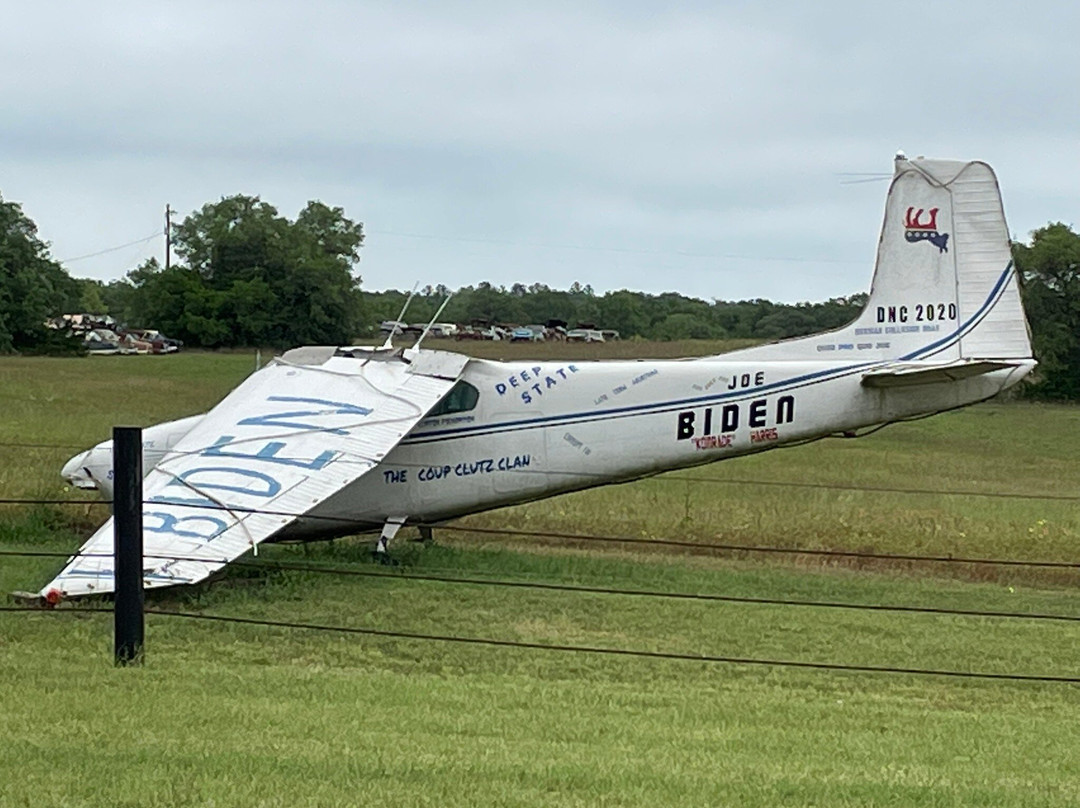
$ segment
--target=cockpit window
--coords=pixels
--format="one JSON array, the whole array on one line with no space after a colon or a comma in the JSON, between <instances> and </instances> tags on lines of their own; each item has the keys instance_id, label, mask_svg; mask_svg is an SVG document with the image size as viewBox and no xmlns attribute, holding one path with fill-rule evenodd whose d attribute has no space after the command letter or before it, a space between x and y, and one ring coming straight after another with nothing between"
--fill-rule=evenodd
<instances>
[{"instance_id":1,"label":"cockpit window","mask_svg":"<svg viewBox=\"0 0 1080 808\"><path fill-rule=\"evenodd\" d=\"M463 380L459 380L428 413L426 417L433 417L462 412L470 411L476 407L479 395L477 388Z\"/></svg>"}]
</instances>

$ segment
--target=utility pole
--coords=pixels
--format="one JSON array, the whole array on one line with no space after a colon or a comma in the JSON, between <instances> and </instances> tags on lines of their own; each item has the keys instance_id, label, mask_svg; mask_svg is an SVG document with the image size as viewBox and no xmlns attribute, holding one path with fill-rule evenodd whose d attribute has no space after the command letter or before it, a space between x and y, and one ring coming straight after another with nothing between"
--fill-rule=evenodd
<instances>
[{"instance_id":1,"label":"utility pole","mask_svg":"<svg viewBox=\"0 0 1080 808\"><path fill-rule=\"evenodd\" d=\"M169 270L171 263L171 206L167 203L165 211L165 224L164 228L165 242L165 262L164 264L165 270Z\"/></svg>"}]
</instances>

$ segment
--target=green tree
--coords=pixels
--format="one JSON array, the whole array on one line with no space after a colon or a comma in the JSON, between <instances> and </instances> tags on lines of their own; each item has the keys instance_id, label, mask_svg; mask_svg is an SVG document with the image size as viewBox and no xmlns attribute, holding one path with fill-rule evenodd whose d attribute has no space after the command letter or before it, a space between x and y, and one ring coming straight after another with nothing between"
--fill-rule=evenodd
<instances>
[{"instance_id":1,"label":"green tree","mask_svg":"<svg viewBox=\"0 0 1080 808\"><path fill-rule=\"evenodd\" d=\"M360 278L352 273L364 239L362 224L349 220L342 209L312 200L293 221L279 215L275 208L257 197L238 195L205 205L175 227L174 244L183 261L165 271L153 259L128 275L133 288L128 295L126 316L192 343L209 347L247 345L348 344L361 328L362 297L359 290Z\"/></svg>"},{"instance_id":2,"label":"green tree","mask_svg":"<svg viewBox=\"0 0 1080 808\"><path fill-rule=\"evenodd\" d=\"M121 323L126 323L133 319L131 312L132 300L135 293L135 288L128 275L121 279L115 280L103 285L101 295L105 312Z\"/></svg>"},{"instance_id":3,"label":"green tree","mask_svg":"<svg viewBox=\"0 0 1080 808\"><path fill-rule=\"evenodd\" d=\"M568 290L555 290L542 283L529 284L515 283L508 289L484 282L475 287L467 286L457 291L442 317L447 320L465 324L476 319L491 322L525 324L562 320L574 327L581 322L619 331L623 337L640 336L655 339L721 338L725 337L779 339L833 329L852 322L865 305L868 297L863 293L819 303L779 304L760 299L734 302L715 300L710 302L670 292L656 295L626 290L612 291L598 297L590 286L575 282ZM407 294L392 290L365 294L370 320L367 333L373 333L380 321L396 317ZM449 290L429 287L417 293L406 317L413 323L428 320Z\"/></svg>"},{"instance_id":4,"label":"green tree","mask_svg":"<svg viewBox=\"0 0 1080 808\"><path fill-rule=\"evenodd\" d=\"M82 313L102 314L108 313L103 294L105 286L101 281L85 278L74 278L79 296L77 308Z\"/></svg>"},{"instance_id":5,"label":"green tree","mask_svg":"<svg viewBox=\"0 0 1080 808\"><path fill-rule=\"evenodd\" d=\"M621 336L629 337L645 333L650 324L647 312L647 296L642 293L625 290L606 293L599 301L600 314L599 320L603 328L617 330Z\"/></svg>"},{"instance_id":6,"label":"green tree","mask_svg":"<svg viewBox=\"0 0 1080 808\"><path fill-rule=\"evenodd\" d=\"M670 314L653 327L654 338L665 340L703 339L710 338L711 334L708 323L700 317L688 312L679 312Z\"/></svg>"},{"instance_id":7,"label":"green tree","mask_svg":"<svg viewBox=\"0 0 1080 808\"><path fill-rule=\"evenodd\" d=\"M47 319L79 306L80 291L78 285L48 253L48 245L38 238L36 225L23 213L20 204L4 201L0 196L0 353L30 349L52 337L44 324Z\"/></svg>"},{"instance_id":8,"label":"green tree","mask_svg":"<svg viewBox=\"0 0 1080 808\"><path fill-rule=\"evenodd\" d=\"M804 336L820 330L809 312L798 307L785 306L759 319L755 325L754 336L762 337L768 339L784 339L797 336Z\"/></svg>"},{"instance_id":9,"label":"green tree","mask_svg":"<svg viewBox=\"0 0 1080 808\"><path fill-rule=\"evenodd\" d=\"M1013 243L1013 256L1023 282L1023 299L1032 334L1035 355L1040 363L1033 384L1028 387L1031 396L1049 399L1080 400L1080 236L1068 225L1058 222L1049 224L1032 232L1030 244Z\"/></svg>"}]
</instances>

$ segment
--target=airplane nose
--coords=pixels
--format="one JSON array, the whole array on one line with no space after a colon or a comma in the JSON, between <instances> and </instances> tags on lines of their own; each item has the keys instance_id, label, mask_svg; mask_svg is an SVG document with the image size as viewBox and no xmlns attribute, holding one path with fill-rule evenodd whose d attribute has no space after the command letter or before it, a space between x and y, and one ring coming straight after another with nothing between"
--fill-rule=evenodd
<instances>
[{"instance_id":1,"label":"airplane nose","mask_svg":"<svg viewBox=\"0 0 1080 808\"><path fill-rule=\"evenodd\" d=\"M61 471L61 476L73 486L82 489L97 489L97 484L88 472L86 467L92 450L87 450L69 459Z\"/></svg>"},{"instance_id":2,"label":"airplane nose","mask_svg":"<svg viewBox=\"0 0 1080 808\"><path fill-rule=\"evenodd\" d=\"M112 497L112 441L106 441L72 458L64 466L60 474L77 488L101 491L102 496L107 499Z\"/></svg>"}]
</instances>

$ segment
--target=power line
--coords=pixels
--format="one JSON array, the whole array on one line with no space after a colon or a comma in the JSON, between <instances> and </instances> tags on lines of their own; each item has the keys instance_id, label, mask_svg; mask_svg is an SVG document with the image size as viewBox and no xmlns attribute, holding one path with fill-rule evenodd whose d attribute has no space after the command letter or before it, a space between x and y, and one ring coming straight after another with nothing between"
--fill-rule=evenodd
<instances>
[{"instance_id":1,"label":"power line","mask_svg":"<svg viewBox=\"0 0 1080 808\"><path fill-rule=\"evenodd\" d=\"M92 499L84 500L77 500L57 498L53 499L17 498L0 498L0 505L75 505L98 506L112 506L112 500L96 500Z\"/></svg>"},{"instance_id":2,"label":"power line","mask_svg":"<svg viewBox=\"0 0 1080 808\"><path fill-rule=\"evenodd\" d=\"M939 556L908 554L898 554L807 548L777 547L649 538L608 536L540 531L530 531L473 527L439 524L431 524L423 526L444 530L490 534L527 536L575 541L588 541L666 546L690 549L741 552L808 555L830 557L844 557L883 560L979 564L1007 566L1062 568L1075 569L1080 568L1080 562L1065 562L948 556Z\"/></svg>"},{"instance_id":3,"label":"power line","mask_svg":"<svg viewBox=\"0 0 1080 808\"><path fill-rule=\"evenodd\" d=\"M1080 677L947 670L800 661L652 651L605 647L550 644L455 635L446 635L283 621L279 621L157 609L147 609L146 614L218 622L315 631L332 632L401 639L477 645L481 646L617 656L682 661L797 668L841 672L886 673L998 680L1080 684Z\"/></svg>"},{"instance_id":4,"label":"power line","mask_svg":"<svg viewBox=\"0 0 1080 808\"><path fill-rule=\"evenodd\" d=\"M882 175L884 176L872 177L867 177L859 179L855 179L839 180L839 184L843 185L860 184L884 181L890 179L892 175Z\"/></svg>"},{"instance_id":5,"label":"power line","mask_svg":"<svg viewBox=\"0 0 1080 808\"><path fill-rule=\"evenodd\" d=\"M149 615L224 623L325 632L331 632L388 638L485 646L490 647L588 654L662 660L792 668L831 672L884 673L988 680L1080 684L1080 677L939 669L862 665L822 662L653 651L595 646L563 645L456 635L448 635L260 619L149 608L145 613ZM0 606L0 612L17 612L45 614L111 613L111 609L90 608L47 610L24 607Z\"/></svg>"},{"instance_id":6,"label":"power line","mask_svg":"<svg viewBox=\"0 0 1080 808\"><path fill-rule=\"evenodd\" d=\"M919 488L786 481L754 479L728 479L679 475L667 476L656 475L642 478L633 482L689 482L702 484L737 485L847 491L870 493L885 493L939 496L952 496L1070 502L1080 501L1080 495L1044 493L1012 492ZM0 499L0 504L59 504L82 503L82 500L59 500ZM21 443L0 443L0 447L78 449L73 445ZM547 470L519 470L514 473L559 475L582 474L578 472ZM399 463L394 465L417 468L427 468L429 464L415 463ZM198 454L197 450L182 454ZM102 499L99 504L111 504Z\"/></svg>"},{"instance_id":7,"label":"power line","mask_svg":"<svg viewBox=\"0 0 1080 808\"><path fill-rule=\"evenodd\" d=\"M916 606L799 600L742 596L632 589L498 579L473 578L415 573L383 573L365 570L350 570L308 565L282 564L278 562L242 562L235 562L248 569L265 569L375 578L412 580L430 582L552 591L694 601L839 609L1012 619L1052 620L1080 623L1080 615L1064 615L1048 613L1031 613Z\"/></svg>"},{"instance_id":8,"label":"power line","mask_svg":"<svg viewBox=\"0 0 1080 808\"><path fill-rule=\"evenodd\" d=\"M420 581L450 584L526 589L561 592L754 605L768 605L953 616L1074 622L1080 622L1080 615L1066 615L1050 613L1033 613L951 608L945 607L852 603L836 601L820 601L651 590L647 590L487 578L480 578L405 572L394 573L277 562L261 562L237 560L231 562L232 566L258 570L331 574L340 576ZM144 559L229 565L230 560L223 558L188 557L145 554ZM0 556L69 558L72 554L52 551L0 551ZM82 558L112 558L112 553L81 553Z\"/></svg>"},{"instance_id":9,"label":"power line","mask_svg":"<svg viewBox=\"0 0 1080 808\"><path fill-rule=\"evenodd\" d=\"M687 482L718 485L739 485L880 493L1013 499L1040 501L1056 501L1073 502L1080 501L1080 495L1041 493L919 488L831 483L786 481L753 479L729 479L684 475L675 472L664 475L649 475L633 482ZM24 448L78 450L86 446L70 444L0 442L0 448ZM513 473L526 474L593 476L608 479L608 475L578 471L519 469ZM429 464L405 462L394 465L412 468L427 468ZM181 452L170 451L170 455L191 455L201 453L206 448ZM0 504L35 504L30 502L0 499ZM42 500L39 504L64 504L63 501ZM367 464L375 461L365 460L351 461L341 459L337 462L361 462ZM283 456L278 459L294 459L309 460L312 458L290 458Z\"/></svg>"},{"instance_id":10,"label":"power line","mask_svg":"<svg viewBox=\"0 0 1080 808\"><path fill-rule=\"evenodd\" d=\"M75 552L39 551L24 551L0 550L0 556L19 557L37 557L60 558L70 558L78 554ZM98 555L96 554L87 554L90 555Z\"/></svg>"},{"instance_id":11,"label":"power line","mask_svg":"<svg viewBox=\"0 0 1080 808\"><path fill-rule=\"evenodd\" d=\"M516 536L586 542L617 543L680 548L689 550L793 555L890 561L967 564L1039 568L1080 569L1080 562L1074 562L945 555L905 554L833 549L754 545L655 538L616 536L505 528L488 528L437 523L417 523L413 526L459 532ZM275 510L179 503L170 503L170 507L187 507L208 510L221 510L236 514L258 514L335 523L356 528L362 527L349 518ZM75 500L44 500L0 499L0 505L51 504L109 504L111 503Z\"/></svg>"},{"instance_id":12,"label":"power line","mask_svg":"<svg viewBox=\"0 0 1080 808\"><path fill-rule=\"evenodd\" d=\"M0 448L19 448L42 449L54 449L75 450L86 449L85 445L24 442L0 442Z\"/></svg>"},{"instance_id":13,"label":"power line","mask_svg":"<svg viewBox=\"0 0 1080 808\"><path fill-rule=\"evenodd\" d=\"M0 612L21 612L41 614L73 614L96 613L105 613L112 614L113 609L105 607L75 607L60 609L44 609L36 607L0 605Z\"/></svg>"},{"instance_id":14,"label":"power line","mask_svg":"<svg viewBox=\"0 0 1080 808\"><path fill-rule=\"evenodd\" d=\"M110 253L147 242L160 236L160 232L156 232L152 235L123 244L108 248L95 252L71 258L62 259L58 263L70 263Z\"/></svg>"},{"instance_id":15,"label":"power line","mask_svg":"<svg viewBox=\"0 0 1080 808\"><path fill-rule=\"evenodd\" d=\"M70 263L103 255L148 242L159 237L160 233L155 233L148 236L122 244L87 254L65 259L61 259L58 263Z\"/></svg>"},{"instance_id":16,"label":"power line","mask_svg":"<svg viewBox=\"0 0 1080 808\"><path fill-rule=\"evenodd\" d=\"M835 483L823 483L761 480L757 479L726 479L686 476L651 477L650 481L673 481L678 480L699 483L764 486L865 492L870 493L886 493L1016 499L1058 501L1080 501L1080 495L1010 492L994 492L965 490L892 487L867 485L863 486Z\"/></svg>"}]
</instances>

